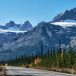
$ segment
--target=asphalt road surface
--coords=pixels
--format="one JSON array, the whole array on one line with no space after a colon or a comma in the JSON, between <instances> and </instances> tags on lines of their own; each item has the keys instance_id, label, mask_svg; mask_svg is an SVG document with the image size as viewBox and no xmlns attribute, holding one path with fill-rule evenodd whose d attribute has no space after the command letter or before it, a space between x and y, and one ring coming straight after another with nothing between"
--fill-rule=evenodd
<instances>
[{"instance_id":1,"label":"asphalt road surface","mask_svg":"<svg viewBox=\"0 0 76 76\"><path fill-rule=\"evenodd\" d=\"M76 76L76 75L63 73L56 72L43 70L35 69L26 68L18 67L8 66L6 67L7 71L6 72L8 76Z\"/></svg>"}]
</instances>

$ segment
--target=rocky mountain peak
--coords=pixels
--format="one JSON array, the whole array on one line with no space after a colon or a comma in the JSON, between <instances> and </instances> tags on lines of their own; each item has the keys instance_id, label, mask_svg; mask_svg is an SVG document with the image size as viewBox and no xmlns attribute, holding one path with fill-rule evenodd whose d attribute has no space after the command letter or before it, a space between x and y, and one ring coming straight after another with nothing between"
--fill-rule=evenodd
<instances>
[{"instance_id":1,"label":"rocky mountain peak","mask_svg":"<svg viewBox=\"0 0 76 76\"><path fill-rule=\"evenodd\" d=\"M23 31L26 30L26 31L30 31L33 27L29 21L28 20L24 22L24 25L23 23L20 29Z\"/></svg>"},{"instance_id":2,"label":"rocky mountain peak","mask_svg":"<svg viewBox=\"0 0 76 76\"><path fill-rule=\"evenodd\" d=\"M53 21L58 21L70 19L71 20L76 20L76 8L74 8L70 10L66 10L62 15L61 13L54 17Z\"/></svg>"},{"instance_id":3,"label":"rocky mountain peak","mask_svg":"<svg viewBox=\"0 0 76 76\"><path fill-rule=\"evenodd\" d=\"M16 25L14 21L9 21L11 22L6 23L6 25L5 25L7 28L12 27Z\"/></svg>"}]
</instances>

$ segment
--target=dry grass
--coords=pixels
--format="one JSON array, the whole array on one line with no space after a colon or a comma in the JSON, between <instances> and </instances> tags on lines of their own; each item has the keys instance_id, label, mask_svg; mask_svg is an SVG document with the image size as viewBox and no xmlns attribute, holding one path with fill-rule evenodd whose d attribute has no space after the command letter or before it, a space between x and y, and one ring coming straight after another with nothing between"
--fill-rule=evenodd
<instances>
[{"instance_id":1,"label":"dry grass","mask_svg":"<svg viewBox=\"0 0 76 76\"><path fill-rule=\"evenodd\" d=\"M6 76L6 68L4 67L0 67L0 76Z\"/></svg>"},{"instance_id":2,"label":"dry grass","mask_svg":"<svg viewBox=\"0 0 76 76\"><path fill-rule=\"evenodd\" d=\"M56 67L54 68L55 67L51 68L46 67L38 66L40 67L35 67L35 69L47 70L52 71L59 72L72 74L76 74L76 70L71 68L60 68Z\"/></svg>"}]
</instances>

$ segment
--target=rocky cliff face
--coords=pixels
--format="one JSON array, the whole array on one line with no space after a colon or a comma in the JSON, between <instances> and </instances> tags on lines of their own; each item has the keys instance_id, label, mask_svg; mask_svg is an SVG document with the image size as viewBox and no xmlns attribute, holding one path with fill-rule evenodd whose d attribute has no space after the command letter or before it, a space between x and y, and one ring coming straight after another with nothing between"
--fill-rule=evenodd
<instances>
[{"instance_id":1,"label":"rocky cliff face","mask_svg":"<svg viewBox=\"0 0 76 76\"><path fill-rule=\"evenodd\" d=\"M63 13L58 14L56 17L54 17L53 21L58 21L70 19L71 20L76 20L76 8L74 8L70 10L67 10Z\"/></svg>"}]
</instances>

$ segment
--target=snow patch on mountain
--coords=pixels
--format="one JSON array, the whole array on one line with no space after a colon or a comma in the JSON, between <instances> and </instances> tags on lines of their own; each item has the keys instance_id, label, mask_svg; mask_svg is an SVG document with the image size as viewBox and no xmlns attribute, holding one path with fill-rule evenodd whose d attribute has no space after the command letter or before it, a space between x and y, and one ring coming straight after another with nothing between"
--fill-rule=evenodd
<instances>
[{"instance_id":1,"label":"snow patch on mountain","mask_svg":"<svg viewBox=\"0 0 76 76\"><path fill-rule=\"evenodd\" d=\"M6 30L0 29L0 33L5 33L10 32L19 33L23 33L27 31L23 31L15 30L8 30L10 29Z\"/></svg>"},{"instance_id":2,"label":"snow patch on mountain","mask_svg":"<svg viewBox=\"0 0 76 76\"><path fill-rule=\"evenodd\" d=\"M64 27L69 26L76 26L76 21L66 20L66 21L54 22L50 23L54 25L59 25Z\"/></svg>"},{"instance_id":3,"label":"snow patch on mountain","mask_svg":"<svg viewBox=\"0 0 76 76\"><path fill-rule=\"evenodd\" d=\"M8 30L12 30L19 31L19 28L15 27L11 27L9 28L8 29Z\"/></svg>"}]
</instances>

